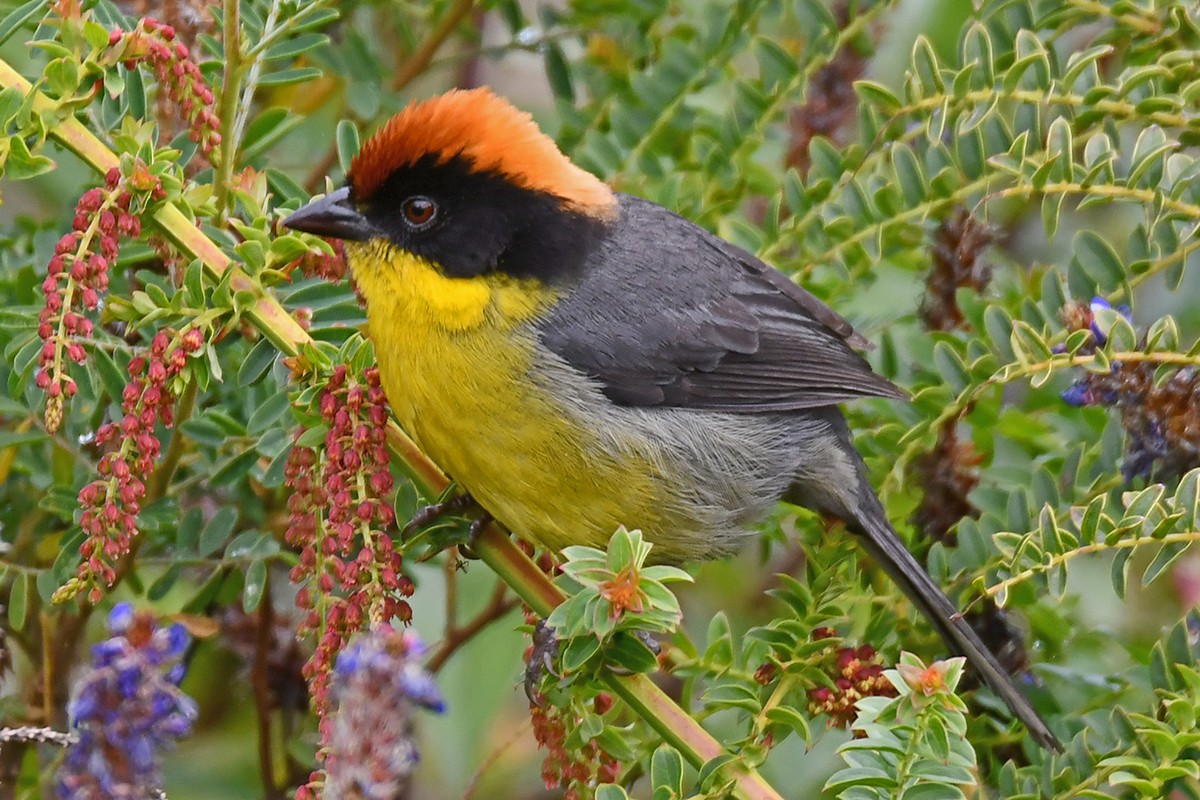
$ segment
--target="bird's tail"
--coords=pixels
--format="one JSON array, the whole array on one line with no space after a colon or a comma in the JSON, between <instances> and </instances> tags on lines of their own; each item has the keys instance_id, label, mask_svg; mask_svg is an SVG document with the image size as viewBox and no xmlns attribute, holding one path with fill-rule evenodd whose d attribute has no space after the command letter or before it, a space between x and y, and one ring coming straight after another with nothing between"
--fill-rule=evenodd
<instances>
[{"instance_id":1,"label":"bird's tail","mask_svg":"<svg viewBox=\"0 0 1200 800\"><path fill-rule=\"evenodd\" d=\"M862 497L854 513L843 518L847 525L860 539L863 545L931 622L950 648L966 657L991 689L999 695L1016 717L1021 720L1035 739L1044 747L1061 751L1062 745L1017 687L999 661L962 616L959 611L908 550L888 521L883 508L870 488L866 487L859 493Z\"/></svg>"}]
</instances>

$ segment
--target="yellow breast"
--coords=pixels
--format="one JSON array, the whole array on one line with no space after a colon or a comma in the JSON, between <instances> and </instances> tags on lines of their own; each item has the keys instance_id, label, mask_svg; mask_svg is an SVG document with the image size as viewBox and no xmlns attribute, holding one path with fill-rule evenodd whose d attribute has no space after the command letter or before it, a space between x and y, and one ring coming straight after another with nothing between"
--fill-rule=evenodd
<instances>
[{"instance_id":1,"label":"yellow breast","mask_svg":"<svg viewBox=\"0 0 1200 800\"><path fill-rule=\"evenodd\" d=\"M567 411L535 377L536 340L528 323L555 298L549 290L500 275L466 279L445 277L425 261L379 242L347 246L356 281L368 300L368 330L374 342L384 387L397 420L418 445L502 523L552 549L580 543L603 545L618 524L650 526L657 524L656 479L652 467L614 452L610 442L601 442L578 415Z\"/></svg>"}]
</instances>

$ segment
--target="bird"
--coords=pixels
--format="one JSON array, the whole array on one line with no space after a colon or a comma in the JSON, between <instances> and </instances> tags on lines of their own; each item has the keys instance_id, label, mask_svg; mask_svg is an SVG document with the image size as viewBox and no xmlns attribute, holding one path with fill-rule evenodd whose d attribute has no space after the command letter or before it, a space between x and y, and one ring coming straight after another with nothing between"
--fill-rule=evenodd
<instances>
[{"instance_id":1,"label":"bird","mask_svg":"<svg viewBox=\"0 0 1200 800\"><path fill-rule=\"evenodd\" d=\"M839 404L862 397L905 398L906 393L874 370L859 352L870 344L847 320L773 266L660 205L617 191L567 158L526 112L486 87L456 90L408 104L367 139L351 162L344 184L283 219L286 228L342 240L349 269L366 304L367 326L385 393L399 425L479 506L510 529L554 551L576 544L603 548L618 526L641 529L661 562L678 563L720 558L737 550L780 499L839 520L921 610L952 650L966 657L1041 746L1060 750L1062 746L995 657L899 538L873 489Z\"/></svg>"}]
</instances>

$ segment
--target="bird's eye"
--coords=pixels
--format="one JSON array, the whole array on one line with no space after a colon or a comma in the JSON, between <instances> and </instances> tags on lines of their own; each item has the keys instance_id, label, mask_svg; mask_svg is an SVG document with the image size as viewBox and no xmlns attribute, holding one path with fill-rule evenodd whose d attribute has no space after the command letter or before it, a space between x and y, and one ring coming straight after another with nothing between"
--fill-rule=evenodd
<instances>
[{"instance_id":1,"label":"bird's eye","mask_svg":"<svg viewBox=\"0 0 1200 800\"><path fill-rule=\"evenodd\" d=\"M406 223L411 227L417 230L425 229L433 222L438 210L437 204L429 198L424 196L413 196L404 200L401 207Z\"/></svg>"}]
</instances>

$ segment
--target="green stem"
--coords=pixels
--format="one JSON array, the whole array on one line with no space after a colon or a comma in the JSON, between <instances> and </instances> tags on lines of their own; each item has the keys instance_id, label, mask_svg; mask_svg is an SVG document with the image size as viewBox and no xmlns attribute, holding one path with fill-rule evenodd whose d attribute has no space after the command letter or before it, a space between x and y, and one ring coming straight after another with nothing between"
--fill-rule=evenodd
<instances>
[{"instance_id":1,"label":"green stem","mask_svg":"<svg viewBox=\"0 0 1200 800\"><path fill-rule=\"evenodd\" d=\"M267 47L264 43L272 40L287 29L286 25L278 25L278 18L281 4L280 0L272 0L263 27L262 35L257 43L250 47L250 61L246 74L245 83L243 87L234 122L230 129L230 138L235 142L240 142L253 107L253 100L262 71L264 55Z\"/></svg>"},{"instance_id":2,"label":"green stem","mask_svg":"<svg viewBox=\"0 0 1200 800\"><path fill-rule=\"evenodd\" d=\"M1049 558L984 589L979 599L986 598L993 599L1001 595L1006 595L1012 587L1039 574L1046 573L1079 556L1112 550L1128 549L1154 544L1165 545L1177 543L1190 544L1200 540L1200 531L1186 531L1156 537L1152 536L1145 536L1119 540L1111 544L1103 541L1081 546L1066 552L1051 554Z\"/></svg>"},{"instance_id":3,"label":"green stem","mask_svg":"<svg viewBox=\"0 0 1200 800\"><path fill-rule=\"evenodd\" d=\"M151 479L147 492L147 505L160 497L164 496L185 449L186 439L180 428L193 412L198 391L196 379L192 378L187 384L178 404L169 445L162 461Z\"/></svg>"},{"instance_id":4,"label":"green stem","mask_svg":"<svg viewBox=\"0 0 1200 800\"><path fill-rule=\"evenodd\" d=\"M399 92L426 70L438 50L459 24L474 8L476 0L456 0L447 11L423 43L399 67L392 82L392 91Z\"/></svg>"},{"instance_id":5,"label":"green stem","mask_svg":"<svg viewBox=\"0 0 1200 800\"><path fill-rule=\"evenodd\" d=\"M1109 198L1130 200L1144 204L1160 203L1162 208L1185 215L1192 219L1200 219L1200 205L1185 202L1156 189L1144 189L1122 185L1085 185L1070 181L1061 181L1046 184L1040 187L1024 183L998 190L986 196L984 200L1014 197L1026 197L1033 194L1054 195L1084 194Z\"/></svg>"},{"instance_id":6,"label":"green stem","mask_svg":"<svg viewBox=\"0 0 1200 800\"><path fill-rule=\"evenodd\" d=\"M223 36L224 66L219 109L222 137L214 182L214 198L217 209L217 220L223 220L229 212L229 201L237 144L235 133L239 92L238 88L243 72L240 32L240 0L223 0Z\"/></svg>"},{"instance_id":7,"label":"green stem","mask_svg":"<svg viewBox=\"0 0 1200 800\"><path fill-rule=\"evenodd\" d=\"M1080 10L1097 16L1110 18L1120 27L1130 28L1142 34L1158 34L1162 28L1162 22L1154 17L1152 13L1139 8L1134 4L1122 4L1122 6L1132 10L1130 13L1119 13L1109 6L1096 0L1069 0L1070 5Z\"/></svg>"},{"instance_id":8,"label":"green stem","mask_svg":"<svg viewBox=\"0 0 1200 800\"><path fill-rule=\"evenodd\" d=\"M1111 98L1089 101L1082 96L1064 91L1007 89L1002 85L958 94L938 93L927 96L896 111L894 117L903 117L919 112L931 112L942 108L947 102L962 105L985 103L1001 100L1006 100L1029 105L1055 105L1077 110L1102 113L1115 119L1137 120L1140 125L1155 123L1164 127L1193 128L1200 124L1200 118L1183 113L1173 113L1158 111L1145 112L1139 111L1136 103Z\"/></svg>"},{"instance_id":9,"label":"green stem","mask_svg":"<svg viewBox=\"0 0 1200 800\"><path fill-rule=\"evenodd\" d=\"M916 721L911 729L904 755L897 766L895 789L899 792L904 790L909 779L909 775L919 755L921 734L927 727L927 719L932 712L932 704L920 710Z\"/></svg>"}]
</instances>

